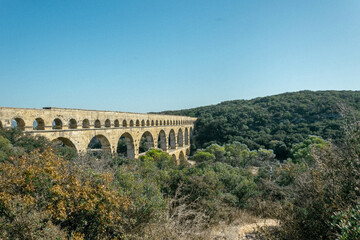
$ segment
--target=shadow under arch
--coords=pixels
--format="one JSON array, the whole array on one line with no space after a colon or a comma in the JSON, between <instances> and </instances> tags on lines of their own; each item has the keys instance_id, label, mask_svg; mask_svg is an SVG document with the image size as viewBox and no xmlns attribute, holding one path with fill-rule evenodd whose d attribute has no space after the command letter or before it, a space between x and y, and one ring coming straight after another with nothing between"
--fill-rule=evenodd
<instances>
[{"instance_id":1,"label":"shadow under arch","mask_svg":"<svg viewBox=\"0 0 360 240\"><path fill-rule=\"evenodd\" d=\"M118 155L121 155L128 158L135 158L134 143L132 135L126 132L127 133L124 133L120 136L117 147L117 151Z\"/></svg>"},{"instance_id":2,"label":"shadow under arch","mask_svg":"<svg viewBox=\"0 0 360 240\"><path fill-rule=\"evenodd\" d=\"M168 143L170 149L176 149L176 142L175 131L172 129L171 128L169 135L169 140L168 138L169 143L169 145Z\"/></svg>"},{"instance_id":3,"label":"shadow under arch","mask_svg":"<svg viewBox=\"0 0 360 240\"><path fill-rule=\"evenodd\" d=\"M179 154L179 160L181 161L185 161L186 159L185 160L185 156L182 150Z\"/></svg>"},{"instance_id":4,"label":"shadow under arch","mask_svg":"<svg viewBox=\"0 0 360 240\"><path fill-rule=\"evenodd\" d=\"M166 135L164 130L162 130L159 132L158 139L158 148L162 149L164 151L168 150L167 149L166 139Z\"/></svg>"},{"instance_id":5,"label":"shadow under arch","mask_svg":"<svg viewBox=\"0 0 360 240\"><path fill-rule=\"evenodd\" d=\"M62 137L59 137L53 140L51 141L58 146L66 146L74 149L77 150L75 145L74 144L70 139Z\"/></svg>"},{"instance_id":6,"label":"shadow under arch","mask_svg":"<svg viewBox=\"0 0 360 240\"><path fill-rule=\"evenodd\" d=\"M142 153L147 151L152 148L154 148L154 142L152 134L148 131L147 131L143 133L140 139L139 149L139 153Z\"/></svg>"},{"instance_id":7,"label":"shadow under arch","mask_svg":"<svg viewBox=\"0 0 360 240\"><path fill-rule=\"evenodd\" d=\"M99 134L99 135L94 136L91 140L87 148L88 151L93 151L100 150L105 151L111 153L111 145L108 139L103 135Z\"/></svg>"},{"instance_id":8,"label":"shadow under arch","mask_svg":"<svg viewBox=\"0 0 360 240\"><path fill-rule=\"evenodd\" d=\"M183 132L181 128L180 128L178 132L177 141L179 147L182 147L183 145Z\"/></svg>"}]
</instances>

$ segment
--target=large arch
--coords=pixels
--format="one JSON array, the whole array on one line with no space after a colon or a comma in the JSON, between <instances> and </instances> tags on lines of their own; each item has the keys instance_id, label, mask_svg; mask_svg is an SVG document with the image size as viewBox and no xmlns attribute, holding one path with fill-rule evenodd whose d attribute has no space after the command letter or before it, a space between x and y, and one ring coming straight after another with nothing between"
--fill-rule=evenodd
<instances>
[{"instance_id":1,"label":"large arch","mask_svg":"<svg viewBox=\"0 0 360 240\"><path fill-rule=\"evenodd\" d=\"M180 128L178 132L177 141L179 147L182 147L183 145L183 132L181 128Z\"/></svg>"},{"instance_id":2,"label":"large arch","mask_svg":"<svg viewBox=\"0 0 360 240\"><path fill-rule=\"evenodd\" d=\"M74 119L70 119L69 122L69 129L76 129L77 127L77 121Z\"/></svg>"},{"instance_id":3,"label":"large arch","mask_svg":"<svg viewBox=\"0 0 360 240\"><path fill-rule=\"evenodd\" d=\"M140 139L139 149L139 153L142 153L147 151L152 148L154 148L154 142L152 134L148 131L147 131L143 133Z\"/></svg>"},{"instance_id":4,"label":"large arch","mask_svg":"<svg viewBox=\"0 0 360 240\"><path fill-rule=\"evenodd\" d=\"M171 128L169 135L168 143L169 149L176 149L176 142L175 131L172 129Z\"/></svg>"},{"instance_id":5,"label":"large arch","mask_svg":"<svg viewBox=\"0 0 360 240\"><path fill-rule=\"evenodd\" d=\"M51 141L57 145L62 146L66 146L72 148L76 150L75 144L69 139L67 138L61 137L59 137Z\"/></svg>"},{"instance_id":6,"label":"large arch","mask_svg":"<svg viewBox=\"0 0 360 240\"><path fill-rule=\"evenodd\" d=\"M23 119L21 118L13 118L11 124L11 125L13 128L17 128L22 131L26 130L25 129L25 123Z\"/></svg>"},{"instance_id":7,"label":"large arch","mask_svg":"<svg viewBox=\"0 0 360 240\"><path fill-rule=\"evenodd\" d=\"M62 129L63 123L62 125L62 121L58 118L55 118L52 123L52 129Z\"/></svg>"},{"instance_id":8,"label":"large arch","mask_svg":"<svg viewBox=\"0 0 360 240\"><path fill-rule=\"evenodd\" d=\"M88 146L88 149L102 149L102 150L107 152L111 152L111 145L108 139L103 135L99 134L99 135L94 136L91 140Z\"/></svg>"},{"instance_id":9,"label":"large arch","mask_svg":"<svg viewBox=\"0 0 360 240\"><path fill-rule=\"evenodd\" d=\"M82 128L90 128L90 123L88 119L84 119L82 122Z\"/></svg>"},{"instance_id":10,"label":"large arch","mask_svg":"<svg viewBox=\"0 0 360 240\"><path fill-rule=\"evenodd\" d=\"M33 129L36 130L45 130L45 123L43 119L41 118L36 118L33 122Z\"/></svg>"},{"instance_id":11,"label":"large arch","mask_svg":"<svg viewBox=\"0 0 360 240\"><path fill-rule=\"evenodd\" d=\"M127 133L122 134L119 139L118 142L117 149L117 153L120 155L122 155L128 158L133 158L135 157L134 144L133 138L130 133L125 132Z\"/></svg>"},{"instance_id":12,"label":"large arch","mask_svg":"<svg viewBox=\"0 0 360 240\"><path fill-rule=\"evenodd\" d=\"M189 139L188 128L185 128L185 145L189 145Z\"/></svg>"},{"instance_id":13,"label":"large arch","mask_svg":"<svg viewBox=\"0 0 360 240\"><path fill-rule=\"evenodd\" d=\"M161 150L166 151L167 149L166 139L166 135L164 131L165 130L161 130L159 133L158 138L158 148L163 149Z\"/></svg>"}]
</instances>

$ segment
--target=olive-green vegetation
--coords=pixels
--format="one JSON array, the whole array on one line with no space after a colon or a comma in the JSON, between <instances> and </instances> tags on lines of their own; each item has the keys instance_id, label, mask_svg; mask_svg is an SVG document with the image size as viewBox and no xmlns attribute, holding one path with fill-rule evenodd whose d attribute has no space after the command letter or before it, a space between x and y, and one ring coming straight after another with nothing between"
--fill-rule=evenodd
<instances>
[{"instance_id":1,"label":"olive-green vegetation","mask_svg":"<svg viewBox=\"0 0 360 240\"><path fill-rule=\"evenodd\" d=\"M262 148L269 149L273 149L277 159L284 160L291 156L290 150L294 145L303 141L310 135L320 136L324 139L340 140L343 136L343 131L341 131L342 121L339 111L342 104L350 107L357 112L360 110L360 91L320 91L316 92L308 91L299 91L301 92L287 93L265 97L261 97L250 100L240 100L228 101L215 105L207 106L184 110L162 112L166 114L185 115L198 118L195 126L194 137L194 144L193 149L198 149L203 148L213 143L221 145L235 141L245 144L251 149L257 149Z\"/></svg>"}]
</instances>

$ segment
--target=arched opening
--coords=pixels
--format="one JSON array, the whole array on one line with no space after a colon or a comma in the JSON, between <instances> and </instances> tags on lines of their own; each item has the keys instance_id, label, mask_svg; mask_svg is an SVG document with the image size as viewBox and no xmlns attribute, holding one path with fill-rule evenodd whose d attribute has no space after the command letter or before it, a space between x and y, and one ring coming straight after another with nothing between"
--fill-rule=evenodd
<instances>
[{"instance_id":1,"label":"arched opening","mask_svg":"<svg viewBox=\"0 0 360 240\"><path fill-rule=\"evenodd\" d=\"M101 128L101 125L100 120L96 119L98 120L95 120L94 127L97 128Z\"/></svg>"},{"instance_id":2,"label":"arched opening","mask_svg":"<svg viewBox=\"0 0 360 240\"><path fill-rule=\"evenodd\" d=\"M190 149L188 149L190 148L186 149L186 155L189 156L190 154Z\"/></svg>"},{"instance_id":3,"label":"arched opening","mask_svg":"<svg viewBox=\"0 0 360 240\"><path fill-rule=\"evenodd\" d=\"M193 130L191 126L190 128L190 144L191 144L193 140L192 141L193 135Z\"/></svg>"},{"instance_id":4,"label":"arched opening","mask_svg":"<svg viewBox=\"0 0 360 240\"><path fill-rule=\"evenodd\" d=\"M115 120L114 123L114 127L119 127L120 125L119 120Z\"/></svg>"},{"instance_id":5,"label":"arched opening","mask_svg":"<svg viewBox=\"0 0 360 240\"><path fill-rule=\"evenodd\" d=\"M36 130L45 130L45 124L43 119L41 118L36 118L33 122L33 129Z\"/></svg>"},{"instance_id":6,"label":"arched opening","mask_svg":"<svg viewBox=\"0 0 360 240\"><path fill-rule=\"evenodd\" d=\"M137 127L140 126L140 121L138 120L136 120L136 125Z\"/></svg>"},{"instance_id":7,"label":"arched opening","mask_svg":"<svg viewBox=\"0 0 360 240\"><path fill-rule=\"evenodd\" d=\"M14 118L13 120L12 118L11 127L16 128L17 128L22 131L26 130L25 129L25 123L23 119L19 118Z\"/></svg>"},{"instance_id":8,"label":"arched opening","mask_svg":"<svg viewBox=\"0 0 360 240\"><path fill-rule=\"evenodd\" d=\"M179 129L177 139L178 146L181 147L183 146L183 134L182 129Z\"/></svg>"},{"instance_id":9,"label":"arched opening","mask_svg":"<svg viewBox=\"0 0 360 240\"><path fill-rule=\"evenodd\" d=\"M134 158L135 156L134 148L134 144L132 136L128 133L123 133L125 134L122 134L118 142L117 149L117 153L121 156L123 156L129 158Z\"/></svg>"},{"instance_id":10,"label":"arched opening","mask_svg":"<svg viewBox=\"0 0 360 240\"><path fill-rule=\"evenodd\" d=\"M158 138L158 148L159 148L165 151L167 150L166 139L166 135L164 131L162 129L159 133Z\"/></svg>"},{"instance_id":11,"label":"arched opening","mask_svg":"<svg viewBox=\"0 0 360 240\"><path fill-rule=\"evenodd\" d=\"M88 119L84 119L82 122L82 128L90 128L90 123Z\"/></svg>"},{"instance_id":12,"label":"arched opening","mask_svg":"<svg viewBox=\"0 0 360 240\"><path fill-rule=\"evenodd\" d=\"M145 121L143 119L141 122L141 126L145 126Z\"/></svg>"},{"instance_id":13,"label":"arched opening","mask_svg":"<svg viewBox=\"0 0 360 240\"><path fill-rule=\"evenodd\" d=\"M166 125L169 125L170 123L169 119L168 121L167 119Z\"/></svg>"},{"instance_id":14,"label":"arched opening","mask_svg":"<svg viewBox=\"0 0 360 240\"><path fill-rule=\"evenodd\" d=\"M188 130L189 129L185 128L185 145L189 145L189 139Z\"/></svg>"},{"instance_id":15,"label":"arched opening","mask_svg":"<svg viewBox=\"0 0 360 240\"><path fill-rule=\"evenodd\" d=\"M52 125L52 129L62 129L62 121L58 118L57 118L53 120Z\"/></svg>"},{"instance_id":16,"label":"arched opening","mask_svg":"<svg viewBox=\"0 0 360 240\"><path fill-rule=\"evenodd\" d=\"M172 158L174 161L175 163L177 159L176 160L176 155L174 154L172 154Z\"/></svg>"},{"instance_id":17,"label":"arched opening","mask_svg":"<svg viewBox=\"0 0 360 240\"><path fill-rule=\"evenodd\" d=\"M139 153L142 153L147 151L152 148L154 148L154 143L152 134L150 132L146 131L142 136L140 140L139 149Z\"/></svg>"},{"instance_id":18,"label":"arched opening","mask_svg":"<svg viewBox=\"0 0 360 240\"><path fill-rule=\"evenodd\" d=\"M101 151L111 152L111 147L110 143L106 137L102 135L95 135L91 140L88 146L88 151L96 151L103 150Z\"/></svg>"},{"instance_id":19,"label":"arched opening","mask_svg":"<svg viewBox=\"0 0 360 240\"><path fill-rule=\"evenodd\" d=\"M74 119L70 119L69 122L69 129L76 129L77 127L77 121Z\"/></svg>"},{"instance_id":20,"label":"arched opening","mask_svg":"<svg viewBox=\"0 0 360 240\"><path fill-rule=\"evenodd\" d=\"M154 126L154 120L151 121L151 126Z\"/></svg>"},{"instance_id":21,"label":"arched opening","mask_svg":"<svg viewBox=\"0 0 360 240\"><path fill-rule=\"evenodd\" d=\"M179 155L179 158L180 162L187 160L186 159L182 150Z\"/></svg>"},{"instance_id":22,"label":"arched opening","mask_svg":"<svg viewBox=\"0 0 360 240\"><path fill-rule=\"evenodd\" d=\"M146 126L150 126L150 121L148 119L146 122Z\"/></svg>"},{"instance_id":23,"label":"arched opening","mask_svg":"<svg viewBox=\"0 0 360 240\"><path fill-rule=\"evenodd\" d=\"M132 119L130 122L130 127L133 127L134 125L134 123Z\"/></svg>"},{"instance_id":24,"label":"arched opening","mask_svg":"<svg viewBox=\"0 0 360 240\"><path fill-rule=\"evenodd\" d=\"M158 125L162 126L162 120L160 120L160 124Z\"/></svg>"},{"instance_id":25,"label":"arched opening","mask_svg":"<svg viewBox=\"0 0 360 240\"><path fill-rule=\"evenodd\" d=\"M175 133L173 129L172 128L169 134L169 139L168 144L170 149L176 149L176 142Z\"/></svg>"},{"instance_id":26,"label":"arched opening","mask_svg":"<svg viewBox=\"0 0 360 240\"><path fill-rule=\"evenodd\" d=\"M155 123L156 125L157 127L159 125L159 121L157 119Z\"/></svg>"},{"instance_id":27,"label":"arched opening","mask_svg":"<svg viewBox=\"0 0 360 240\"><path fill-rule=\"evenodd\" d=\"M0 129L4 128L3 127L1 120L0 123Z\"/></svg>"},{"instance_id":28,"label":"arched opening","mask_svg":"<svg viewBox=\"0 0 360 240\"><path fill-rule=\"evenodd\" d=\"M127 121L125 120L123 120L122 125L123 127L127 127Z\"/></svg>"},{"instance_id":29,"label":"arched opening","mask_svg":"<svg viewBox=\"0 0 360 240\"><path fill-rule=\"evenodd\" d=\"M111 123L109 119L106 119L105 122L105 127L109 127L107 128L111 127Z\"/></svg>"},{"instance_id":30,"label":"arched opening","mask_svg":"<svg viewBox=\"0 0 360 240\"><path fill-rule=\"evenodd\" d=\"M60 137L51 141L57 146L64 147L66 146L72 148L76 150L76 148L74 144L71 140L67 138Z\"/></svg>"}]
</instances>

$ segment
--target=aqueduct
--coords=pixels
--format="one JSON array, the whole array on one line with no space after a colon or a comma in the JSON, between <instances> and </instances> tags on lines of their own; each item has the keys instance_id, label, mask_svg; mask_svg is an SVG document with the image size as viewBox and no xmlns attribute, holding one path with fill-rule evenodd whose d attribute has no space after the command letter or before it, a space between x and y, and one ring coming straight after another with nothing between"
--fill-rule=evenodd
<instances>
[{"instance_id":1,"label":"aqueduct","mask_svg":"<svg viewBox=\"0 0 360 240\"><path fill-rule=\"evenodd\" d=\"M87 152L91 141L95 137L100 141L101 149L115 154L121 150L119 146L119 141L122 141L125 149L125 156L137 159L140 155L139 148L141 148L140 143L146 143L147 149L154 148L158 148L168 153L175 159L185 160L190 151L190 140L196 119L191 117L155 114L147 114L107 111L72 109L47 107L42 109L14 108L0 107L0 128L18 127L23 132L37 136L43 136L53 141L58 141L67 146L75 148L80 153Z\"/></svg>"}]
</instances>

